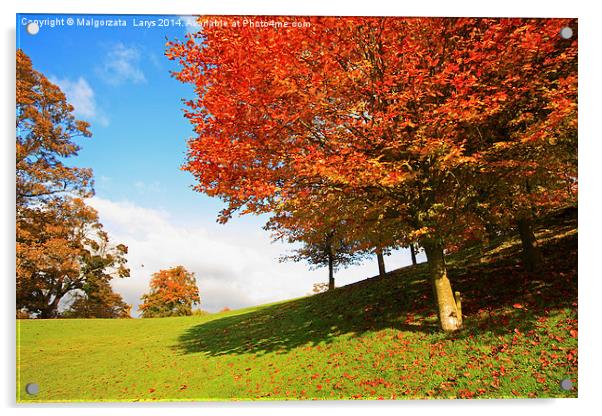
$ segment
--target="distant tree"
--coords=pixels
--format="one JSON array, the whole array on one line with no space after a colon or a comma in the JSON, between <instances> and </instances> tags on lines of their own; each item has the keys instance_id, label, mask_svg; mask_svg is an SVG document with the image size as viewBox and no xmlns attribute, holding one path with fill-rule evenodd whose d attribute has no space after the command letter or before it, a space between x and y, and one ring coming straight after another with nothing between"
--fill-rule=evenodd
<instances>
[{"instance_id":1,"label":"distant tree","mask_svg":"<svg viewBox=\"0 0 602 416\"><path fill-rule=\"evenodd\" d=\"M103 279L87 285L84 292L79 292L73 296L73 300L69 308L61 314L61 317L68 318L131 318L131 305L125 303L120 295L114 292L109 283Z\"/></svg>"},{"instance_id":2,"label":"distant tree","mask_svg":"<svg viewBox=\"0 0 602 416\"><path fill-rule=\"evenodd\" d=\"M226 306L227 307L224 307L221 311L220 309L220 313L232 311L231 310L230 308Z\"/></svg>"},{"instance_id":3,"label":"distant tree","mask_svg":"<svg viewBox=\"0 0 602 416\"><path fill-rule=\"evenodd\" d=\"M292 254L282 257L280 260L305 261L309 264L311 268L318 268L326 266L328 269L328 290L333 290L335 287L335 272L342 267L346 267L353 264L357 264L360 259L358 252L356 252L353 246L337 236L336 230L334 229L323 234L314 235L310 233L304 234L301 238L297 239L291 238L289 242L301 243L301 247L294 250Z\"/></svg>"},{"instance_id":4,"label":"distant tree","mask_svg":"<svg viewBox=\"0 0 602 416\"><path fill-rule=\"evenodd\" d=\"M264 228L272 232L272 239L279 240L298 246L290 254L281 257L280 261L306 261L313 268L328 267L328 287L331 291L335 286L334 274L338 269L358 263L371 250L363 248L361 241L351 225L352 218L350 213L342 210L347 205L340 203L345 196L337 194L316 191L306 195L304 199L282 202L276 210Z\"/></svg>"},{"instance_id":5,"label":"distant tree","mask_svg":"<svg viewBox=\"0 0 602 416\"><path fill-rule=\"evenodd\" d=\"M200 304L199 290L196 284L194 273L188 271L182 266L178 266L173 268L165 270L161 270L153 274L150 284L150 293L143 295L141 299L143 303L139 307L143 318L173 316L192 315L192 306Z\"/></svg>"}]
</instances>

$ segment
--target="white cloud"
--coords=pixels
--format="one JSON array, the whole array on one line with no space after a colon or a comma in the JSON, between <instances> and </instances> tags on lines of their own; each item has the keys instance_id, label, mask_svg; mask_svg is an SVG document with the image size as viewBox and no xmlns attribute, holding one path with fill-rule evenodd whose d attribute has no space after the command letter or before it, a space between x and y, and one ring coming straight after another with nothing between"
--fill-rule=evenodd
<instances>
[{"instance_id":1,"label":"white cloud","mask_svg":"<svg viewBox=\"0 0 602 416\"><path fill-rule=\"evenodd\" d=\"M270 242L268 233L260 229L246 228L240 219L225 225L214 224L182 226L176 224L167 212L138 206L130 202L116 202L94 196L89 203L99 211L101 221L114 243L124 243L129 247L128 262L132 277L113 280L113 286L136 311L140 296L147 291L151 274L159 270L180 265L195 273L200 291L202 308L213 312L228 306L232 309L303 296L311 291L313 283L327 281L327 272L323 269L310 271L304 263L279 263L276 259L288 249L283 244ZM342 285L377 274L376 261L368 260L365 265L355 267L336 273L337 285ZM409 263L409 256L406 252L386 258L389 270Z\"/></svg>"},{"instance_id":2,"label":"white cloud","mask_svg":"<svg viewBox=\"0 0 602 416\"><path fill-rule=\"evenodd\" d=\"M97 68L99 76L108 84L116 86L128 82L141 83L146 81L145 75L139 66L141 55L138 49L134 47L128 47L121 43L116 43L110 47L99 68Z\"/></svg>"},{"instance_id":3,"label":"white cloud","mask_svg":"<svg viewBox=\"0 0 602 416\"><path fill-rule=\"evenodd\" d=\"M95 94L92 88L85 78L80 77L76 80L71 80L67 78L62 79L51 77L50 81L58 85L65 94L68 102L73 105L75 115L81 117L87 121L95 121L104 126L108 126L108 119L99 110L96 103Z\"/></svg>"}]
</instances>

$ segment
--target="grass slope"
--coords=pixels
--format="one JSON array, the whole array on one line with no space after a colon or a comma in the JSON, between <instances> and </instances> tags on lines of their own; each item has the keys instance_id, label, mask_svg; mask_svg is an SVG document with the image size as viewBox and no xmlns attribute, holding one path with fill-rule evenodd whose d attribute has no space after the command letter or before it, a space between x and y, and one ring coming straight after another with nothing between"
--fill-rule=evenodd
<instances>
[{"instance_id":1,"label":"grass slope","mask_svg":"<svg viewBox=\"0 0 602 416\"><path fill-rule=\"evenodd\" d=\"M439 332L425 264L392 271L385 279L372 278L319 295L208 316L125 320L22 320L17 323L18 360L17 395L19 401L88 401L348 399L577 397L577 243L576 212L557 216L537 232L547 260L545 269L536 275L524 272L520 266L519 243L515 240L499 242L491 247L474 247L449 257L448 262L454 289L462 291L465 329L451 337ZM576 384L571 392L560 390L558 381L568 377ZM25 394L26 383L37 382L41 390L35 397Z\"/></svg>"}]
</instances>

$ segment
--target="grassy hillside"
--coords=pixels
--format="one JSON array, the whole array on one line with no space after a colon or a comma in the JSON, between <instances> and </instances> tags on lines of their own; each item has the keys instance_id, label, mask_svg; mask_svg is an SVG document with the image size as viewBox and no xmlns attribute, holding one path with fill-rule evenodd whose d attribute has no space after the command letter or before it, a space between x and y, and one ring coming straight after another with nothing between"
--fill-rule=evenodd
<instances>
[{"instance_id":1,"label":"grassy hillside","mask_svg":"<svg viewBox=\"0 0 602 416\"><path fill-rule=\"evenodd\" d=\"M18 401L105 401L299 399L377 399L511 397L577 397L577 225L575 212L555 217L537 231L547 260L544 270L536 274L525 273L520 266L519 242L505 239L489 247L474 247L448 258L453 288L462 292L465 329L450 337L438 331L431 289L426 280L426 264L395 270L382 279L372 278L319 295L218 314L196 317L133 320L28 320L18 321ZM38 396L28 396L23 388L31 381L41 385ZM559 381L569 377L575 384L573 391L560 390Z\"/></svg>"}]
</instances>

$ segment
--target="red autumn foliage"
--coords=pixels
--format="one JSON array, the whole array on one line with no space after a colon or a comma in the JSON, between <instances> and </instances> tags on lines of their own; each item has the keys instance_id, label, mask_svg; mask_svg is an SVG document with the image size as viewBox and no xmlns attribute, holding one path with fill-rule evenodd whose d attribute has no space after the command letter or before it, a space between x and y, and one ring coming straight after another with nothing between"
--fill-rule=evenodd
<instances>
[{"instance_id":1,"label":"red autumn foliage","mask_svg":"<svg viewBox=\"0 0 602 416\"><path fill-rule=\"evenodd\" d=\"M302 238L342 228L343 241L352 242L355 250L395 247L416 242L425 248L433 279L443 283L436 287L443 329L454 331L462 326L442 259L444 250L457 249L468 241L484 238L485 232L520 221L528 238L531 218L541 212L576 200L577 39L563 40L558 33L563 26L577 26L571 19L381 18L353 18L313 17L307 30L282 28L277 33L232 25L209 27L181 42L169 42L166 55L182 65L174 77L195 87L196 98L187 102L186 114L197 136L190 140L186 170L195 175L196 190L223 199L227 205L218 218L224 223L235 213L273 213L271 228L288 235L301 229Z\"/></svg>"}]
</instances>

